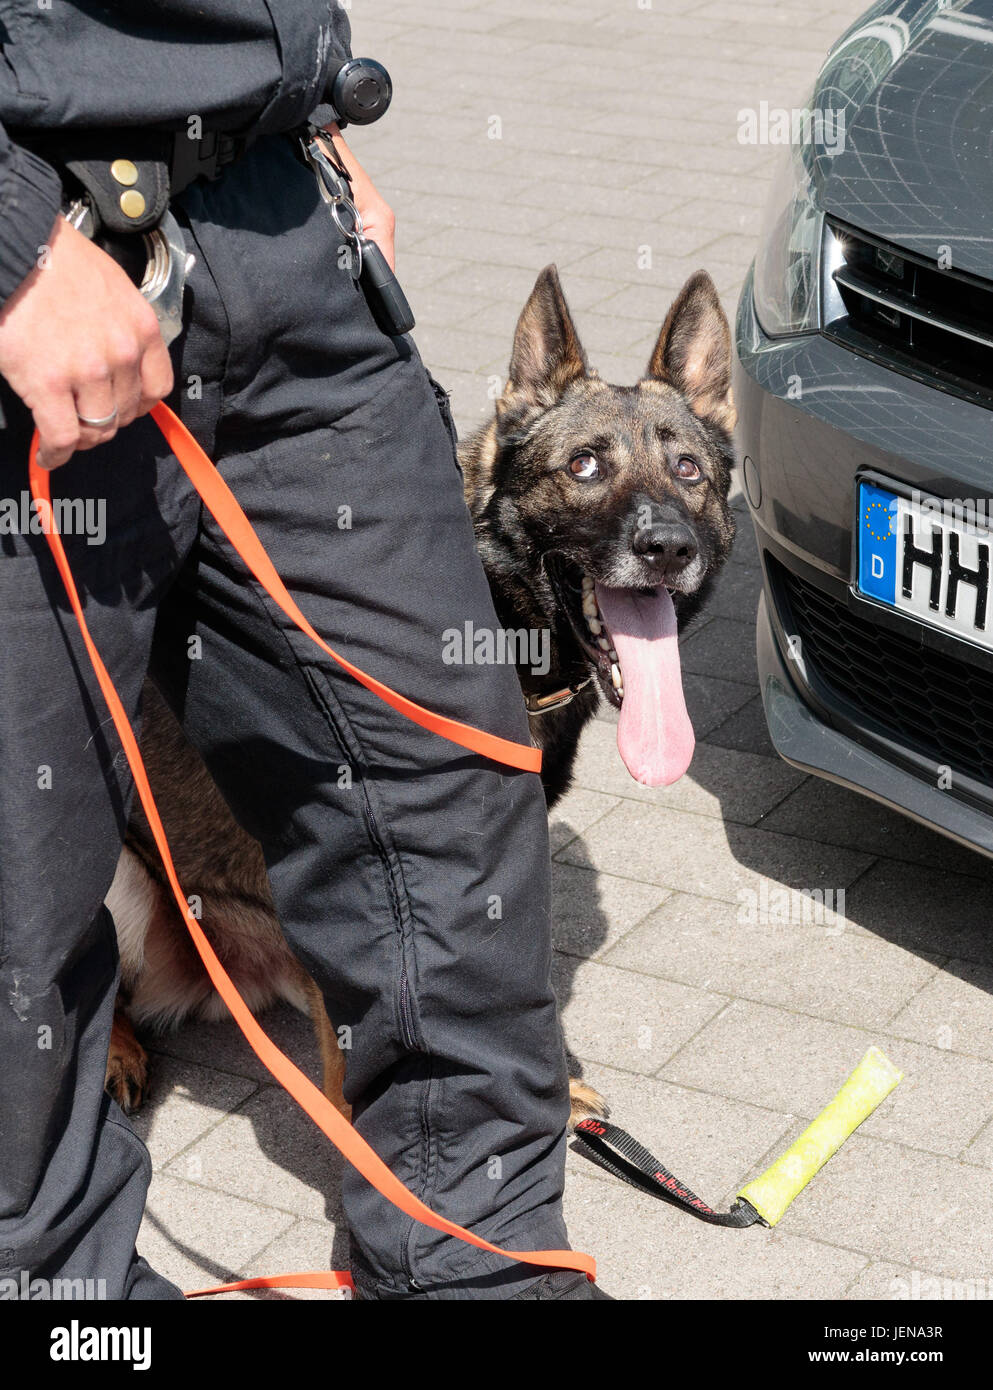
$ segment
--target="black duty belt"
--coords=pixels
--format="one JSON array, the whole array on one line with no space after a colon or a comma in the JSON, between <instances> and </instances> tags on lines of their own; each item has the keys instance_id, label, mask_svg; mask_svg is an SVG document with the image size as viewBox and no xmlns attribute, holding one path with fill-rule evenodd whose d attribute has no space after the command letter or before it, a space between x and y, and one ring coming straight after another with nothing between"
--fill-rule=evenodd
<instances>
[{"instance_id":1,"label":"black duty belt","mask_svg":"<svg viewBox=\"0 0 993 1390\"><path fill-rule=\"evenodd\" d=\"M210 131L194 140L185 132L175 134L170 161L170 179L172 195L176 196L198 178L216 179L249 149L255 138L251 135L233 135L221 132Z\"/></svg>"},{"instance_id":2,"label":"black duty belt","mask_svg":"<svg viewBox=\"0 0 993 1390\"><path fill-rule=\"evenodd\" d=\"M85 193L92 207L97 231L118 235L147 232L158 225L170 201L199 178L214 179L244 154L253 141L251 136L212 131L196 133L126 128L107 130L10 131L13 139L53 165L65 179L68 200Z\"/></svg>"},{"instance_id":3,"label":"black duty belt","mask_svg":"<svg viewBox=\"0 0 993 1390\"><path fill-rule=\"evenodd\" d=\"M18 142L57 168L63 183L64 212L69 222L118 261L153 305L167 345L181 332L184 284L193 259L186 249L183 234L170 210L170 201L196 180L217 178L251 147L253 134L235 136L228 133L127 128L123 129L10 132ZM382 250L366 235L351 193L350 176L330 145L320 140L318 130L309 126L288 134L295 137L303 158L317 177L318 187L347 246L349 266L383 332L400 337L414 326L414 317Z\"/></svg>"}]
</instances>

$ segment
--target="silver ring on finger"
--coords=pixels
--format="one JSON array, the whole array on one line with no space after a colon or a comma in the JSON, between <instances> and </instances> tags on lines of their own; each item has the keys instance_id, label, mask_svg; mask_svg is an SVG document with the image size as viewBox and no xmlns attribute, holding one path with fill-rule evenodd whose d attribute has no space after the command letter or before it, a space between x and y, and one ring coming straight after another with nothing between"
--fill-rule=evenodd
<instances>
[{"instance_id":1,"label":"silver ring on finger","mask_svg":"<svg viewBox=\"0 0 993 1390\"><path fill-rule=\"evenodd\" d=\"M100 428L105 427L111 424L117 419L119 412L116 406L113 411L105 417L97 418L85 417L77 412L77 419L84 425L94 428Z\"/></svg>"}]
</instances>

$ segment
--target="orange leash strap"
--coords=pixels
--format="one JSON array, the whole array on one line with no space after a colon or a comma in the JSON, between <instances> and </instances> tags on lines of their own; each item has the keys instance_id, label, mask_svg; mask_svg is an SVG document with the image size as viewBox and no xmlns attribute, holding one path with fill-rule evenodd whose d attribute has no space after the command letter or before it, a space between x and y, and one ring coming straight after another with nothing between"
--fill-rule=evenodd
<instances>
[{"instance_id":1,"label":"orange leash strap","mask_svg":"<svg viewBox=\"0 0 993 1390\"><path fill-rule=\"evenodd\" d=\"M114 684L93 641L51 507L50 474L37 464L38 436L35 431L30 450L29 477L36 508L45 523L47 539L88 654L123 747L175 901L212 982L256 1055L346 1158L384 1197L413 1219L481 1249L536 1266L577 1270L594 1280L597 1266L591 1256L575 1251L506 1251L436 1213L407 1189L320 1090L267 1036L230 980L193 913L180 885L137 741ZM228 539L270 596L309 637L357 680L415 722L467 748L519 768L538 771L540 753L439 716L405 699L337 655L314 631L291 597L235 498L194 438L166 406L159 404L152 413L167 442ZM339 1272L319 1272L244 1281L196 1292L190 1296L254 1287L351 1287L350 1275Z\"/></svg>"},{"instance_id":2,"label":"orange leash strap","mask_svg":"<svg viewBox=\"0 0 993 1390\"><path fill-rule=\"evenodd\" d=\"M151 412L165 439L219 526L261 586L299 629L357 681L415 723L467 749L521 771L540 772L541 752L532 746L517 744L429 711L370 676L338 654L315 631L289 593L241 507L216 468L181 421L162 403Z\"/></svg>"}]
</instances>

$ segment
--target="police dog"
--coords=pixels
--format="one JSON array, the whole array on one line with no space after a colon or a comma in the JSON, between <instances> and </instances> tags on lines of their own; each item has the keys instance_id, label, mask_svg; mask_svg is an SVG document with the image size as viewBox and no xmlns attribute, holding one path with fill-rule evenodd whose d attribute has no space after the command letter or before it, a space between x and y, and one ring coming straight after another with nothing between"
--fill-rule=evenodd
<instances>
[{"instance_id":1,"label":"police dog","mask_svg":"<svg viewBox=\"0 0 993 1390\"><path fill-rule=\"evenodd\" d=\"M686 771L695 745L681 687L677 634L701 606L732 545L735 524L727 501L733 460L730 331L713 283L703 271L690 278L669 311L643 379L630 388L609 385L588 365L553 266L541 274L518 323L508 381L492 420L459 448L466 495L499 619L505 630L547 632L551 655L538 674L527 665L517 668L534 741L543 751L545 793L550 808L569 787L580 734L603 698L618 711L618 749L632 777L651 786L672 783ZM283 997L311 1015L322 1054L325 1093L344 1114L343 1059L320 992L290 952L276 918L260 847L234 821L208 773L153 685L145 685L142 748L182 885L202 903L201 924L253 1012ZM107 1087L125 1110L140 1105L146 1087L147 1058L132 1025L171 1026L191 1016L215 1020L227 1016L174 907L147 823L139 808L133 815L109 900L119 939L123 979L108 1062ZM577 1080L571 1082L573 1120L606 1110L601 1097Z\"/></svg>"},{"instance_id":2,"label":"police dog","mask_svg":"<svg viewBox=\"0 0 993 1390\"><path fill-rule=\"evenodd\" d=\"M503 627L548 630L551 641L551 669L540 677L519 666L533 740L543 751L543 779L550 808L568 787L581 731L596 712L601 694L619 711L618 749L633 778L648 785L668 785L685 773L695 745L680 680L677 632L698 612L734 541L734 519L727 500L733 462L730 330L712 281L702 270L689 280L670 309L644 376L633 388L608 385L588 365L553 266L541 274L518 324L508 382L491 422L465 442L460 453L478 546Z\"/></svg>"}]
</instances>

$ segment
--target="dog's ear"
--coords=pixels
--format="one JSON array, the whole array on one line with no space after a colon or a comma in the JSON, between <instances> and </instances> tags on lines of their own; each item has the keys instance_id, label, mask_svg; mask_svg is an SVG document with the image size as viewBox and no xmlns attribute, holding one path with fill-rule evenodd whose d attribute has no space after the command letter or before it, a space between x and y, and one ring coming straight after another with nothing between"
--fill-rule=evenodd
<instances>
[{"instance_id":1,"label":"dog's ear","mask_svg":"<svg viewBox=\"0 0 993 1390\"><path fill-rule=\"evenodd\" d=\"M571 381L587 374L587 363L561 287L556 266L550 265L541 272L517 325L508 381L497 407L499 413L511 406L521 403L547 408L554 404Z\"/></svg>"},{"instance_id":2,"label":"dog's ear","mask_svg":"<svg viewBox=\"0 0 993 1390\"><path fill-rule=\"evenodd\" d=\"M711 276L701 270L692 275L670 308L649 364L647 376L669 383L685 395L697 416L730 432L737 419L731 388L732 349L730 328Z\"/></svg>"}]
</instances>

